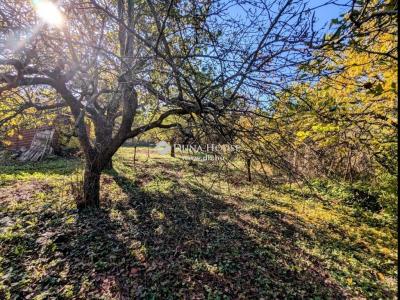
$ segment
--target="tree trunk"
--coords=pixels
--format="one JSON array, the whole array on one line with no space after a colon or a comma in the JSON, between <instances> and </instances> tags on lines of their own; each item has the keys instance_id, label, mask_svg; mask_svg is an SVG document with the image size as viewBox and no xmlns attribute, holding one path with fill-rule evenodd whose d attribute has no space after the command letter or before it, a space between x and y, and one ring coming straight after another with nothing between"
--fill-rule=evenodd
<instances>
[{"instance_id":1,"label":"tree trunk","mask_svg":"<svg viewBox=\"0 0 400 300\"><path fill-rule=\"evenodd\" d=\"M175 153L174 140L171 140L170 143L170 147L171 147L170 151L170 155L171 157L175 157Z\"/></svg>"},{"instance_id":2,"label":"tree trunk","mask_svg":"<svg viewBox=\"0 0 400 300\"><path fill-rule=\"evenodd\" d=\"M105 170L112 170L113 169L112 158L111 158L107 164L106 163Z\"/></svg>"},{"instance_id":3,"label":"tree trunk","mask_svg":"<svg viewBox=\"0 0 400 300\"><path fill-rule=\"evenodd\" d=\"M76 199L77 203L77 207L79 211L90 208L96 209L100 207L99 195L100 191L100 178L101 172L93 168L87 166L85 170L84 176L83 191L83 198Z\"/></svg>"},{"instance_id":4,"label":"tree trunk","mask_svg":"<svg viewBox=\"0 0 400 300\"><path fill-rule=\"evenodd\" d=\"M137 147L135 144L134 149L134 155L133 160L135 166L136 163L136 159Z\"/></svg>"},{"instance_id":5,"label":"tree trunk","mask_svg":"<svg viewBox=\"0 0 400 300\"><path fill-rule=\"evenodd\" d=\"M151 146L147 145L147 155L146 162L149 160L150 156L150 147Z\"/></svg>"},{"instance_id":6,"label":"tree trunk","mask_svg":"<svg viewBox=\"0 0 400 300\"><path fill-rule=\"evenodd\" d=\"M251 182L252 181L251 174L251 160L252 159L248 158L246 160L247 173L248 177L248 182Z\"/></svg>"}]
</instances>

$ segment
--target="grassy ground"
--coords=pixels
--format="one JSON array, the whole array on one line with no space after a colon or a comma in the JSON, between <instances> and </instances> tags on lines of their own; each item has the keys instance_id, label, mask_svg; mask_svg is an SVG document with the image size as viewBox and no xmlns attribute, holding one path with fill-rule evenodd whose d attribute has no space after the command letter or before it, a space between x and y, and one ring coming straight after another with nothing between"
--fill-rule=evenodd
<instances>
[{"instance_id":1,"label":"grassy ground","mask_svg":"<svg viewBox=\"0 0 400 300\"><path fill-rule=\"evenodd\" d=\"M190 166L187 161L154 155L146 162L146 150L140 149L139 162L133 163L133 149L123 147L114 158L114 169L103 175L101 181L102 211L82 216L75 211L71 188L80 178L81 163L76 160L58 159L37 164L4 166L0 167L0 299L177 299L252 299L257 298L272 299L381 298L388 299L396 297L397 251L397 236L395 228L381 215L368 213L343 205L336 199L322 194L327 201L318 200L310 193L301 193L294 187L284 187L279 192L260 185L249 185L236 172L221 173L217 162L200 162Z\"/></svg>"}]
</instances>

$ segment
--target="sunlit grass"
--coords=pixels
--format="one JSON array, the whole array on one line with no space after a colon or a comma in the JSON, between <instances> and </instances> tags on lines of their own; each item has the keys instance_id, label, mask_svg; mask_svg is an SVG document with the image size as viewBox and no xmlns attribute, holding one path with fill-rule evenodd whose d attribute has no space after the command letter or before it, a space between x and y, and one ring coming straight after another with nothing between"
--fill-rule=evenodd
<instances>
[{"instance_id":1,"label":"sunlit grass","mask_svg":"<svg viewBox=\"0 0 400 300\"><path fill-rule=\"evenodd\" d=\"M212 165L191 165L186 161L156 154L152 149L138 148L137 161L133 162L133 147L124 147L114 157L114 169L103 174L101 184L103 215L82 219L77 213L67 182L81 173L81 164L76 160L59 159L36 164L1 166L2 192L9 192L10 198L0 204L0 218L2 228L0 232L0 298L7 299L16 294L26 295L24 290L28 290L38 297L62 294L67 298L91 297L100 291L100 287L89 283L113 270L129 273L120 278L135 278L125 284L133 284L147 274L155 274L142 284L146 295L171 295L177 282L185 282L184 292L193 289L206 295L222 297L241 289L247 296L251 295L249 284L265 297L272 297L274 291L300 298L307 284L293 280L309 280L314 286L313 294L323 297L329 294L329 288L311 282L308 274L313 268L354 297L381 298L394 297L396 291L395 280L397 273L397 229L381 214L368 212L342 204L332 193L323 195L323 201L305 189L296 191L295 187L271 189L260 183L231 182L225 173L217 175L220 169ZM285 270L288 282L284 289L276 279L283 275L269 275L276 267ZM170 288L166 294L161 293L158 275ZM253 275L248 280L236 275L247 268ZM14 194L12 187L16 187L22 193ZM91 268L93 274L86 274L86 268ZM63 274L63 279L59 279L58 273ZM230 287L228 281L236 283ZM71 253L68 246L75 250Z\"/></svg>"}]
</instances>

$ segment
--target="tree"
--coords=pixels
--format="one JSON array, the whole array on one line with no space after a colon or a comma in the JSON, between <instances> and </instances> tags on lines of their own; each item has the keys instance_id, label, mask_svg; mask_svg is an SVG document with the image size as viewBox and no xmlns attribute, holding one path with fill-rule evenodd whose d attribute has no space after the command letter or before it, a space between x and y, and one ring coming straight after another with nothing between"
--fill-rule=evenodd
<instances>
[{"instance_id":1,"label":"tree","mask_svg":"<svg viewBox=\"0 0 400 300\"><path fill-rule=\"evenodd\" d=\"M342 168L333 173L351 177L355 167L360 166L356 161L363 160L363 170L359 169L357 173L366 175L375 171L371 165L378 164L392 175L397 174L397 128L398 124L397 103L398 86L397 81L397 1L352 1L350 10L340 19L332 20L335 29L321 49L314 53L315 60L311 60L304 69L315 74L323 74L316 83L294 86L284 98L286 112L293 116L295 120L292 124L298 139L312 144L321 160L330 157L328 165Z\"/></svg>"},{"instance_id":2,"label":"tree","mask_svg":"<svg viewBox=\"0 0 400 300\"><path fill-rule=\"evenodd\" d=\"M325 43L313 53L313 58L299 68L298 79L296 83L278 93L277 98L270 106L257 110L253 108L241 116L241 122L233 123L236 138L245 156L251 155L261 164L272 166L293 178L298 178L304 181L307 177L326 176L345 179L351 182L376 176L382 169L392 175L397 175L397 64L396 60L397 28L396 19L393 11L395 3L391 1L354 1L350 11L344 15L343 19L333 19L333 25L338 25L333 34L325 36ZM358 21L351 20L358 14Z\"/></svg>"},{"instance_id":3,"label":"tree","mask_svg":"<svg viewBox=\"0 0 400 300\"><path fill-rule=\"evenodd\" d=\"M393 43L390 48L380 49L376 47L376 39L378 39L383 35L390 39L396 39L398 34L397 30L398 0L351 0L348 5L350 6L349 10L339 18L335 18L331 22L332 33L326 34L319 48L326 49L343 50L351 48L358 52L362 52L370 54L375 54L375 59L390 59L397 60L397 46Z\"/></svg>"},{"instance_id":4,"label":"tree","mask_svg":"<svg viewBox=\"0 0 400 300\"><path fill-rule=\"evenodd\" d=\"M27 91L36 95L33 102L27 99L21 104L15 106L15 115L19 115L28 109L35 108L43 111L55 107L67 107L73 117L81 147L85 156L84 191L83 200L77 204L78 208L99 207L99 181L101 172L110 162L113 155L125 141L155 128L172 128L178 124L167 122L171 116L196 115L201 118L211 114L223 114L241 93L252 92L259 87L275 89L287 81L292 67L307 58L306 43L309 26L302 1L287 0L277 3L269 1L241 3L233 3L242 11L240 16L232 15L232 5L222 1L172 1L160 2L152 0L141 1L125 0L106 1L94 0L84 2L72 0L64 1L61 7L47 0L27 1L18 1L0 3L1 45L0 70L0 93L2 101L16 91ZM89 137L85 126L89 123L94 127L94 138ZM54 97L50 98L41 94L44 90L53 92ZM139 125L136 121L143 114L146 124Z\"/></svg>"}]
</instances>

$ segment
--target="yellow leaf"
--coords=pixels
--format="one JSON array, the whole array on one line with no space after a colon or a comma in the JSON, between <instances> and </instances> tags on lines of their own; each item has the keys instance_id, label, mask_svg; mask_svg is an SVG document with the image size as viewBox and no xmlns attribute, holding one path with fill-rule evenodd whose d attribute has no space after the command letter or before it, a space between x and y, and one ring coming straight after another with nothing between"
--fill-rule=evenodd
<instances>
[{"instance_id":1,"label":"yellow leaf","mask_svg":"<svg viewBox=\"0 0 400 300\"><path fill-rule=\"evenodd\" d=\"M384 281L385 279L384 275L382 273L378 272L377 271L377 275L376 273L378 279L381 281Z\"/></svg>"}]
</instances>

